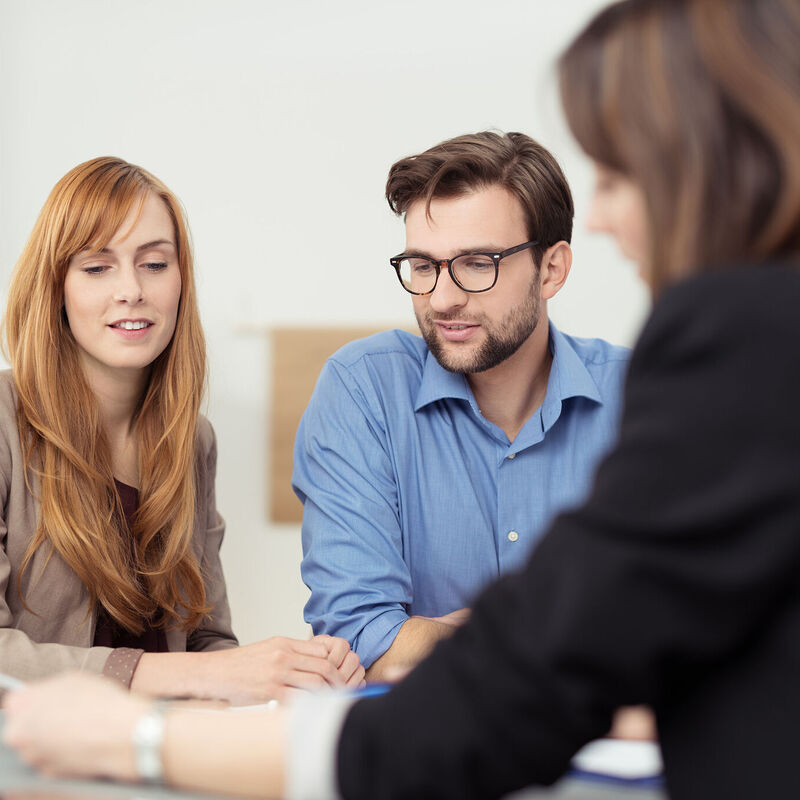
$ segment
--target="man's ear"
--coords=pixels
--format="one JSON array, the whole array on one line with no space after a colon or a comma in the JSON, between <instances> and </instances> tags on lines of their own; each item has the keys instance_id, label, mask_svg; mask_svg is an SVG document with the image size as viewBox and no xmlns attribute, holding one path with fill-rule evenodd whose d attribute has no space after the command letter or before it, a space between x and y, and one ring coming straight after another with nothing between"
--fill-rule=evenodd
<instances>
[{"instance_id":1,"label":"man's ear","mask_svg":"<svg viewBox=\"0 0 800 800\"><path fill-rule=\"evenodd\" d=\"M547 300L552 298L558 293L565 283L572 265L572 251L570 245L565 241L560 241L546 249L542 257L540 271L540 287L542 299Z\"/></svg>"}]
</instances>

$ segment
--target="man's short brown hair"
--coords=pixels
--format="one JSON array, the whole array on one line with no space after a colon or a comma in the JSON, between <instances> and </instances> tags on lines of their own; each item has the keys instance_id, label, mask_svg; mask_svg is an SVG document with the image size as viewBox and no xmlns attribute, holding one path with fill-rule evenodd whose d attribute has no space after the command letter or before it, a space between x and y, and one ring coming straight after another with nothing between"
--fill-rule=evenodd
<instances>
[{"instance_id":1,"label":"man's short brown hair","mask_svg":"<svg viewBox=\"0 0 800 800\"><path fill-rule=\"evenodd\" d=\"M516 197L523 207L528 227L528 238L539 243L534 249L536 263L540 263L543 251L560 240L570 242L574 212L572 196L563 172L550 152L525 134L514 132L503 134L489 131L452 138L434 146L421 154L400 159L391 167L386 186L386 198L392 210L399 215L405 214L413 203L424 200L428 212L433 198L454 197L495 185L503 187Z\"/></svg>"}]
</instances>

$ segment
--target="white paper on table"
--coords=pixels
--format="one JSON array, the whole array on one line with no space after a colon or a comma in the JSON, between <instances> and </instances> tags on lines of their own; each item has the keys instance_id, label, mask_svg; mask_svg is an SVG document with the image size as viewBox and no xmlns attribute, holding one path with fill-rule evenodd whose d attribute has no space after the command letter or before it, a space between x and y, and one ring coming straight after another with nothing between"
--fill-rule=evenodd
<instances>
[{"instance_id":1,"label":"white paper on table","mask_svg":"<svg viewBox=\"0 0 800 800\"><path fill-rule=\"evenodd\" d=\"M662 774L663 764L660 748L656 742L648 741L612 739L606 738L590 742L576 754L572 761L572 767L583 772L629 780L638 780L657 777Z\"/></svg>"}]
</instances>

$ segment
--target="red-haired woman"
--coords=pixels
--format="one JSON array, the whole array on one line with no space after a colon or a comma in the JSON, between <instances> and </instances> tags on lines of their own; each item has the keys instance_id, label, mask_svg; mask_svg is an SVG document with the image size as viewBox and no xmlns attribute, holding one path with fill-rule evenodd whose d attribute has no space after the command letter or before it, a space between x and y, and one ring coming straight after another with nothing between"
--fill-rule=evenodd
<instances>
[{"instance_id":1,"label":"red-haired woman","mask_svg":"<svg viewBox=\"0 0 800 800\"><path fill-rule=\"evenodd\" d=\"M216 510L214 489L216 446L211 425L199 413L206 375L205 345L197 307L190 242L181 206L166 186L145 170L115 158L97 158L75 167L57 183L42 210L14 273L4 325L11 370L0 375L0 671L24 679L46 676L71 667L106 674L150 695L207 697L249 703L281 697L287 689L360 683L364 672L344 641L325 636L302 642L278 637L240 648L233 634L219 554L224 527Z\"/></svg>"}]
</instances>

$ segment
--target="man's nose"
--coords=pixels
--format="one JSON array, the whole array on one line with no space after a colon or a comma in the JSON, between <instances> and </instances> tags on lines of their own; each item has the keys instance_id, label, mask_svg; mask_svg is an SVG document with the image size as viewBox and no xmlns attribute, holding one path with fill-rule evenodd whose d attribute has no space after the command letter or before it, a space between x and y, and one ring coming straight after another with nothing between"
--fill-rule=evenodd
<instances>
[{"instance_id":1,"label":"man's nose","mask_svg":"<svg viewBox=\"0 0 800 800\"><path fill-rule=\"evenodd\" d=\"M430 297L430 303L432 310L442 313L446 311L464 306L468 301L469 297L469 293L465 291L453 281L449 271L446 267L442 265L435 288Z\"/></svg>"}]
</instances>

